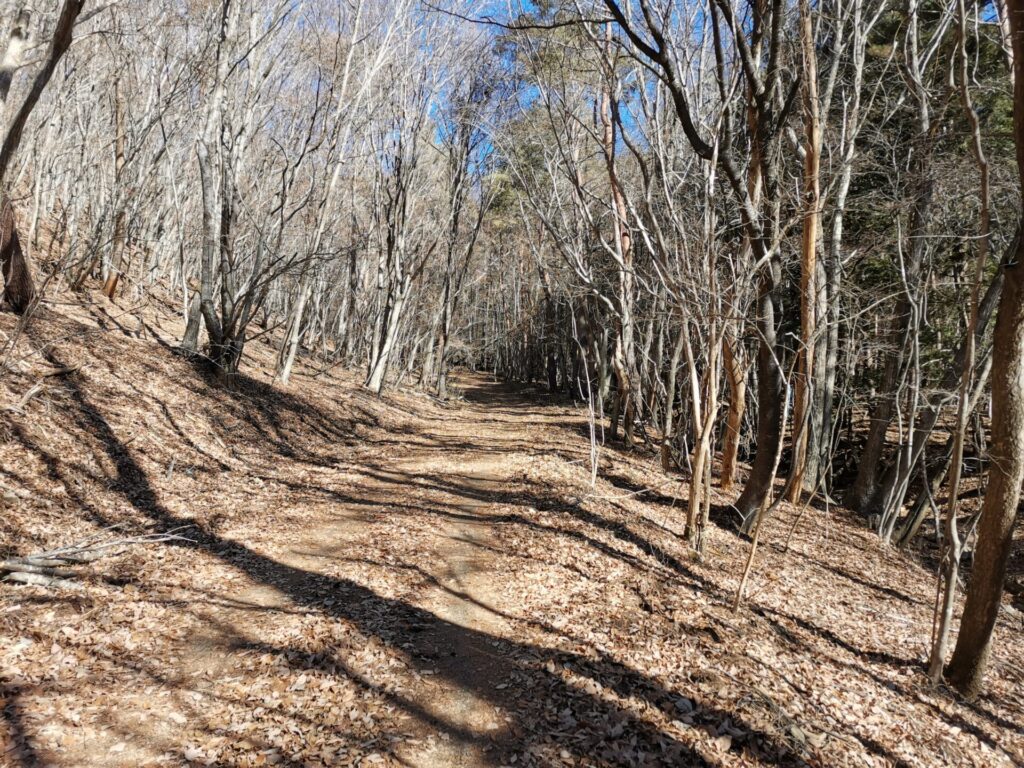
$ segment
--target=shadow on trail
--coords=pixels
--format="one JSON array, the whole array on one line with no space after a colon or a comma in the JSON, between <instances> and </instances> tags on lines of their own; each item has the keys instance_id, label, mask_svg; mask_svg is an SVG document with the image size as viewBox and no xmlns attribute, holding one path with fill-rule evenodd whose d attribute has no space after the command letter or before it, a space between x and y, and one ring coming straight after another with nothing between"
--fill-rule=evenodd
<instances>
[{"instance_id":1,"label":"shadow on trail","mask_svg":"<svg viewBox=\"0 0 1024 768\"><path fill-rule=\"evenodd\" d=\"M39 757L26 730L20 703L21 691L19 687L8 682L4 677L0 675L0 723L8 733L7 743L0 739L0 764L1 766L8 760L16 761L12 765L21 765L30 768L40 764ZM0 730L1 737L4 730Z\"/></svg>"},{"instance_id":2,"label":"shadow on trail","mask_svg":"<svg viewBox=\"0 0 1024 768\"><path fill-rule=\"evenodd\" d=\"M447 621L424 609L377 593L348 579L329 576L283 563L197 526L188 532L189 541L170 541L164 545L209 554L241 571L255 582L274 588L296 606L351 623L362 635L375 637L406 660L406 667L418 673L437 672L447 684L461 688L480 701L499 707L513 718L507 728L493 736L481 735L398 694L386 693L395 705L427 727L459 743L488 746L495 765L505 763L511 754L536 749L535 755L564 753L590 766L637 765L697 766L714 764L680 738L639 713L649 707L663 712L670 721L679 717L677 702L682 695L697 701L693 727L715 734L730 724L744 735L732 738L730 751L775 765L804 764L788 743L745 722L738 713L724 711L686 691L667 690L654 679L603 654L584 655L507 639ZM116 468L112 487L149 521L153 531L177 529L195 522L175 515L162 505L152 484L128 446L89 399L74 374L65 383L70 399L69 416ZM697 579L683 564L633 531L574 505L557 504L557 510L608 532L622 542L638 548L678 574ZM259 649L286 654L295 668L341 675L343 659L325 665L323 657L262 645ZM475 403L494 402L505 408L528 403L520 393L495 387L488 402L483 391L471 393ZM445 492L497 504L499 494L453 482L436 481ZM636 564L638 559L585 536L580 542ZM467 649L465 663L435 661L453 648ZM516 499L539 509L555 502L542 496ZM17 725L16 701L3 711ZM285 450L279 434L266 434L270 443ZM515 684L500 690L488 681L515 680ZM53 474L62 475L60 460L51 456ZM338 426L324 428L324 437L338 437ZM637 700L642 704L631 710L618 702ZM871 750L897 763L894 757L877 746ZM63 366L54 353L49 354L51 365Z\"/></svg>"}]
</instances>

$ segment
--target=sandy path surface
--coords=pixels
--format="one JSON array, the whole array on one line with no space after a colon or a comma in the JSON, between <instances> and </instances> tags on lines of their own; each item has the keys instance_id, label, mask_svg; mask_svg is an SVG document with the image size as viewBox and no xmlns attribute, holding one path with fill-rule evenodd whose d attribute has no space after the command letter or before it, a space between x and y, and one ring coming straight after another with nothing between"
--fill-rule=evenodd
<instances>
[{"instance_id":1,"label":"sandy path surface","mask_svg":"<svg viewBox=\"0 0 1024 768\"><path fill-rule=\"evenodd\" d=\"M514 456L525 448L515 409L500 404L509 394L502 386L472 377L476 402L452 408L419 430L430 439L420 444L413 440L400 457L376 469L361 486L359 504L333 504L329 516L293 530L287 541L280 541L276 561L285 568L329 580L335 574L329 564L347 560L365 534L367 500L377 500L383 506L409 495L410 484L422 491L415 499L420 508L446 510L412 557L390 564L391 570L415 570L428 587L404 598L409 608L428 621L402 623L400 647L417 672L407 679L403 708L416 714L407 725L409 735L394 747L394 756L407 765L433 768L499 765L510 744L504 693L516 662L506 657L500 640L514 641L515 628L498 607L510 574L495 563L500 546L493 519L505 508L499 501L513 481ZM272 583L246 587L225 595L225 602L245 609L225 608L209 614L209 627L217 627L186 649L187 666L211 674L228 675L224 653L239 646L238 637L252 636L251 606L285 612L295 608L294 592L306 592L295 584L278 589Z\"/></svg>"}]
</instances>

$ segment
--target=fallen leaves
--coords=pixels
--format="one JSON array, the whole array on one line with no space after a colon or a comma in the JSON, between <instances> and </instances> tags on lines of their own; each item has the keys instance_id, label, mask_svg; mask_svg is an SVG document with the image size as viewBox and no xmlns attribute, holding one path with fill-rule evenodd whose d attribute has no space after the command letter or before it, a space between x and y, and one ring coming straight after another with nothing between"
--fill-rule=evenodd
<instances>
[{"instance_id":1,"label":"fallen leaves","mask_svg":"<svg viewBox=\"0 0 1024 768\"><path fill-rule=\"evenodd\" d=\"M0 762L33 754L56 766L386 766L470 753L507 766L718 765L1007 765L1024 760L1020 643L1002 641L988 699L975 709L923 686L919 661L927 633L931 581L924 569L888 552L842 516L804 521L784 555L785 506L767 537L750 608L735 616L723 608L746 552L744 543L718 528L709 531L709 557L695 560L680 535L685 484L662 482L656 495L621 490L651 486L657 457L603 449L598 488L589 488L581 413L560 406L505 399L500 407L467 402L447 408L416 396L366 397L351 380L309 379L300 396L266 389L232 394L204 386L187 363L154 347L104 336L102 346L63 341L69 358L104 358L80 372L78 395L61 384L27 404L21 438L0 444L3 554L30 552L74 541L114 521L146 531L159 523L194 522L197 546L159 545L111 559L81 596L29 587L0 590L0 705L4 713ZM88 319L49 318L52 337L73 339ZM104 419L119 448L102 443L81 399ZM472 464L496 475L495 487L475 487L467 478Z\"/></svg>"}]
</instances>

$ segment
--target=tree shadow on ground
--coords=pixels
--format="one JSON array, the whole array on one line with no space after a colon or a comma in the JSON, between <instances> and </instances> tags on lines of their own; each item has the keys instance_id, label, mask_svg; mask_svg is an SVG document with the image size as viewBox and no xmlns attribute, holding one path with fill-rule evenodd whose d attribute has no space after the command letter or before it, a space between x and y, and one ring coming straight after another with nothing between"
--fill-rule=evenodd
<instances>
[{"instance_id":1,"label":"tree shadow on ground","mask_svg":"<svg viewBox=\"0 0 1024 768\"><path fill-rule=\"evenodd\" d=\"M825 640L828 645L857 659L867 659L873 663L896 670L917 668L919 664L914 660L899 657L882 652L867 651L843 639L833 632L787 612L753 605L750 609L765 620L786 643L808 657L821 655L821 650L785 626L785 621L794 624L800 630L814 637ZM942 709L932 702L920 697L908 687L876 673L872 667L840 658L840 654L831 651L826 654L831 663L856 675L870 679L874 684L892 691L908 699L916 700L933 710L937 715L951 724L969 733L993 750L1001 751L992 736L977 725L968 721L956 712ZM996 726L1011 731L1019 730L1020 726L991 713L973 703L960 700L959 702ZM958 696L954 691L948 691L949 695ZM859 733L858 738L865 740Z\"/></svg>"},{"instance_id":2,"label":"tree shadow on ground","mask_svg":"<svg viewBox=\"0 0 1024 768\"><path fill-rule=\"evenodd\" d=\"M8 744L0 741L0 765L10 759L14 765L21 765L29 768L40 764L39 757L25 726L20 704L21 690L19 686L10 683L0 675L0 722L8 733Z\"/></svg>"},{"instance_id":3,"label":"tree shadow on ground","mask_svg":"<svg viewBox=\"0 0 1024 768\"><path fill-rule=\"evenodd\" d=\"M401 600L388 598L350 580L290 566L201 527L195 527L188 542L171 542L166 545L204 553L232 566L257 583L270 586L296 606L329 617L351 622L365 635L375 637L406 658L409 668L418 673L440 668L443 679L480 699L514 714L511 726L495 738L495 758L532 746L552 746L592 765L704 765L709 756L695 752L682 734L660 726L620 702L631 698L664 713L669 720L678 716L677 698L684 695L698 702L694 726L716 731L728 720L747 736L733 740L730 749L773 764L801 764L801 754L781 737L749 725L739 713L722 710L690 691L668 690L651 677L601 653L594 658L534 644L510 641L490 633L461 626ZM566 536L630 565L651 571L649 559L658 564L653 573L683 578L712 595L716 588L640 531L641 521L629 524L605 518L553 494L481 490L457 479L418 476L418 481L428 483L445 493L490 504L514 504L565 517L609 534L625 547L615 547L576 529L548 526L519 513L493 517L494 522L527 526ZM115 467L114 489L148 520L152 530L167 531L194 522L175 515L161 503L156 490L127 442L119 437L74 375L66 382L70 400L69 416ZM308 456L305 448L292 446L283 415L310 419L322 440L352 440L351 425L338 424L305 401L257 382L248 390L227 395L200 390L205 395L237 399L243 412L253 405L260 413L250 416L269 445L285 456L315 463L333 461L333 456L318 453ZM394 703L427 726L469 744L479 737L450 720L425 713L416 702L400 697ZM520 391L483 387L472 395L475 406L486 407L488 390L504 408L536 408L536 402ZM274 652L286 654L299 669L320 669L322 659L310 658L300 650L274 646ZM378 465L363 468L381 482L398 485L414 478ZM60 457L44 454L54 479L66 479L68 468ZM451 645L464 649L467 658L439 665L437 660ZM860 739L868 750L892 762L900 762L880 745ZM497 678L516 678L523 684L500 690L485 682ZM344 504L368 503L356 495L337 495L335 500ZM577 685L580 679L594 681L601 692L596 694ZM342 674L343 658L332 664L324 674ZM62 367L60 357L50 352L50 363ZM517 689L527 694L522 700L510 698ZM39 445L27 442L27 449L45 453ZM458 511L447 509L434 514L457 515ZM275 400L269 405L258 402L264 397Z\"/></svg>"},{"instance_id":4,"label":"tree shadow on ground","mask_svg":"<svg viewBox=\"0 0 1024 768\"><path fill-rule=\"evenodd\" d=\"M663 577L680 578L711 595L724 600L726 595L720 588L704 579L691 568L638 529L648 525L662 531L661 527L643 518L626 521L610 519L585 509L578 500L566 499L556 494L518 488L513 491L482 489L466 482L460 482L452 475L442 477L387 469L378 465L363 467L364 474L379 481L396 485L414 484L449 495L491 505L516 506L543 513L551 513L545 517L557 518L564 515L587 528L609 534L627 547L619 549L582 530L535 520L525 514L508 513L488 516L488 523L514 524L539 532L572 538L632 568ZM459 512L433 510L436 514L468 520L476 518ZM630 547L639 550L639 555L629 552Z\"/></svg>"},{"instance_id":5,"label":"tree shadow on ground","mask_svg":"<svg viewBox=\"0 0 1024 768\"><path fill-rule=\"evenodd\" d=\"M716 732L728 722L745 736L732 739L730 750L775 764L800 764L800 757L785 740L749 725L736 713L721 710L690 692L665 690L657 681L607 656L590 657L552 648L517 642L447 621L424 609L379 594L352 581L294 567L198 526L189 530L187 541L167 542L167 546L202 552L240 570L255 582L272 587L296 606L354 624L362 634L375 637L406 658L408 667L417 674L439 669L446 682L514 715L508 729L493 738L495 763L511 754L534 746L565 751L592 765L705 765L710 763L678 734L668 731L619 702L639 699L672 719L679 716L676 700L685 694L698 703L693 727ZM145 471L73 375L66 383L72 407L69 414L106 455L116 471L111 486L150 522L151 531L177 530L194 522L177 516L163 506ZM567 507L565 513L607 530L624 542L641 548L678 573L687 574L685 566L634 532L576 507ZM424 715L413 701L394 701L413 717L457 741L471 742L478 737L446 719ZM448 493L483 495L482 501L494 501L493 495L448 483ZM437 660L454 646L462 651L464 658L440 665ZM521 684L498 690L487 681L515 678ZM578 680L592 680L603 693L591 693L579 686ZM536 506L551 502L540 496L519 502ZM51 456L56 477L63 475L60 459ZM317 663L299 655L295 663L304 668ZM48 360L57 367L63 363L52 351Z\"/></svg>"}]
</instances>

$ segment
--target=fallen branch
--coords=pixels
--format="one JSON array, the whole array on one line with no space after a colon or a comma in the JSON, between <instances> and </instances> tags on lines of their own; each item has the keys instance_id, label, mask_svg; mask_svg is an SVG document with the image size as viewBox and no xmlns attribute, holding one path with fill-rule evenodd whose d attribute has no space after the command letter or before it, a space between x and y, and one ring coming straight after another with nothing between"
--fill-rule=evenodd
<instances>
[{"instance_id":1,"label":"fallen branch","mask_svg":"<svg viewBox=\"0 0 1024 768\"><path fill-rule=\"evenodd\" d=\"M42 563L29 560L25 561L11 560L0 561L0 570L6 571L12 573L26 573L47 575L52 576L71 577L77 575L75 571L57 568L50 565L55 561L46 561Z\"/></svg>"},{"instance_id":2,"label":"fallen branch","mask_svg":"<svg viewBox=\"0 0 1024 768\"><path fill-rule=\"evenodd\" d=\"M4 409L6 412L17 413L22 413L25 406L31 398L43 389L43 383L41 379L29 389L26 392L15 405L8 406Z\"/></svg>"},{"instance_id":3,"label":"fallen branch","mask_svg":"<svg viewBox=\"0 0 1024 768\"><path fill-rule=\"evenodd\" d=\"M176 535L174 531L163 533L103 540L103 533L74 544L22 557L17 557L0 560L0 572L7 572L0 580L44 586L71 587L77 588L81 585L73 580L89 575L89 571L83 570L81 566L103 558L122 554L133 546L174 540L187 541L185 537Z\"/></svg>"},{"instance_id":4,"label":"fallen branch","mask_svg":"<svg viewBox=\"0 0 1024 768\"><path fill-rule=\"evenodd\" d=\"M81 589L82 585L78 582L67 579L43 575L43 574L24 572L15 572L8 575L2 580L40 586L53 587L59 587L73 589Z\"/></svg>"},{"instance_id":5,"label":"fallen branch","mask_svg":"<svg viewBox=\"0 0 1024 768\"><path fill-rule=\"evenodd\" d=\"M53 377L66 375L80 371L82 367L81 365L74 365L76 366L71 366L52 369L41 374L43 378Z\"/></svg>"},{"instance_id":6,"label":"fallen branch","mask_svg":"<svg viewBox=\"0 0 1024 768\"><path fill-rule=\"evenodd\" d=\"M19 400L16 404L4 408L4 412L23 413L23 409L30 399L43 390L44 381L48 378L71 374L80 371L82 366L73 366L53 369L42 373L40 379L30 388L26 392Z\"/></svg>"}]
</instances>

